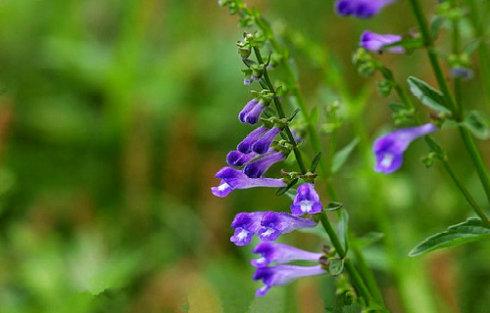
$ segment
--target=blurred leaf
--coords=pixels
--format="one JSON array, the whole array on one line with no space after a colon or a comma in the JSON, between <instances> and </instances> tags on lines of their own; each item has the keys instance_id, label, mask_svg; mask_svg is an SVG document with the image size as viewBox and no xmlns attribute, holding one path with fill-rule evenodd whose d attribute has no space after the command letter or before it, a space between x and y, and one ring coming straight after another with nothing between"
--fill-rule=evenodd
<instances>
[{"instance_id":1,"label":"blurred leaf","mask_svg":"<svg viewBox=\"0 0 490 313\"><path fill-rule=\"evenodd\" d=\"M265 297L259 297L255 298L250 307L248 312L252 313L286 313L285 294L286 291L285 288L277 287L273 287L268 293Z\"/></svg>"},{"instance_id":2,"label":"blurred leaf","mask_svg":"<svg viewBox=\"0 0 490 313\"><path fill-rule=\"evenodd\" d=\"M321 159L322 154L320 153L322 152L318 152L313 159L311 163L310 170L310 171L314 173Z\"/></svg>"},{"instance_id":3,"label":"blurred leaf","mask_svg":"<svg viewBox=\"0 0 490 313\"><path fill-rule=\"evenodd\" d=\"M483 116L481 112L475 111L471 111L465 118L462 125L472 132L474 136L481 140L485 140L490 138L490 129L488 126L487 119Z\"/></svg>"},{"instance_id":4,"label":"blurred leaf","mask_svg":"<svg viewBox=\"0 0 490 313\"><path fill-rule=\"evenodd\" d=\"M343 209L342 208L339 212L338 233L339 238L344 248L345 252L347 252L349 247L348 246L348 230L349 216L347 210Z\"/></svg>"},{"instance_id":5,"label":"blurred leaf","mask_svg":"<svg viewBox=\"0 0 490 313\"><path fill-rule=\"evenodd\" d=\"M472 217L462 223L451 226L445 231L431 236L426 239L410 251L409 256L413 257L432 251L439 249L458 246L469 242L486 239L490 234L490 228L484 226L480 219Z\"/></svg>"},{"instance_id":6,"label":"blurred leaf","mask_svg":"<svg viewBox=\"0 0 490 313\"><path fill-rule=\"evenodd\" d=\"M330 260L329 258L328 273L333 276L337 276L341 274L343 272L344 266L344 259L335 258L331 258Z\"/></svg>"},{"instance_id":7,"label":"blurred leaf","mask_svg":"<svg viewBox=\"0 0 490 313\"><path fill-rule=\"evenodd\" d=\"M287 186L279 188L276 192L276 195L279 196L284 194L290 190L297 182L298 180L298 178L296 178L292 180Z\"/></svg>"},{"instance_id":8,"label":"blurred leaf","mask_svg":"<svg viewBox=\"0 0 490 313\"><path fill-rule=\"evenodd\" d=\"M407 79L411 91L413 95L419 99L423 104L430 108L439 112L446 113L452 113L447 107L447 105L443 96L440 92L431 86L427 83L415 77L412 76Z\"/></svg>"},{"instance_id":9,"label":"blurred leaf","mask_svg":"<svg viewBox=\"0 0 490 313\"><path fill-rule=\"evenodd\" d=\"M343 204L338 202L330 202L325 209L328 211L335 211L341 209L343 206Z\"/></svg>"},{"instance_id":10,"label":"blurred leaf","mask_svg":"<svg viewBox=\"0 0 490 313\"><path fill-rule=\"evenodd\" d=\"M353 139L350 143L340 150L336 152L333 158L331 170L332 170L332 173L336 173L342 166L347 160L349 156L353 151L356 146L359 142L358 138Z\"/></svg>"}]
</instances>

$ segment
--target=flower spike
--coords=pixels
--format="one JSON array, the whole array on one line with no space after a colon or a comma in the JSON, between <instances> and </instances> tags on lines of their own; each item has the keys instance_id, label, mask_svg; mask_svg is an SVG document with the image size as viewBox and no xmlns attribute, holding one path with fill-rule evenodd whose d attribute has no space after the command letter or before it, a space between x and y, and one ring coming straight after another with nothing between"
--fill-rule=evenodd
<instances>
[{"instance_id":1,"label":"flower spike","mask_svg":"<svg viewBox=\"0 0 490 313\"><path fill-rule=\"evenodd\" d=\"M259 238L266 241L273 241L277 239L280 235L292 232L292 231L303 228L311 228L316 226L315 222L309 219L297 217L287 213L277 212L269 212L264 215L261 221L261 227L258 232Z\"/></svg>"}]
</instances>

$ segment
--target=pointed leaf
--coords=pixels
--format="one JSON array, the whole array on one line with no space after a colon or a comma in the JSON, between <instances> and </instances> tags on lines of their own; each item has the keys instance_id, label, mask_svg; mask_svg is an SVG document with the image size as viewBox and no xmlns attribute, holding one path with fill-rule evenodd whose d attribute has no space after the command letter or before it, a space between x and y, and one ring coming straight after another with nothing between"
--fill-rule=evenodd
<instances>
[{"instance_id":1,"label":"pointed leaf","mask_svg":"<svg viewBox=\"0 0 490 313\"><path fill-rule=\"evenodd\" d=\"M346 210L342 208L339 212L338 233L339 238L343 247L344 247L345 252L347 253L348 249L348 228L349 216Z\"/></svg>"},{"instance_id":2,"label":"pointed leaf","mask_svg":"<svg viewBox=\"0 0 490 313\"><path fill-rule=\"evenodd\" d=\"M332 173L336 173L342 166L345 163L349 156L353 151L356 146L359 142L359 138L356 138L352 141L346 146L337 152L335 154L333 158L331 169Z\"/></svg>"},{"instance_id":3,"label":"pointed leaf","mask_svg":"<svg viewBox=\"0 0 490 313\"><path fill-rule=\"evenodd\" d=\"M435 250L445 248L458 246L470 242L484 239L490 237L490 228L484 226L480 219L472 217L466 221L449 227L446 231L432 235L426 239L410 251L409 256L413 257Z\"/></svg>"},{"instance_id":4,"label":"pointed leaf","mask_svg":"<svg viewBox=\"0 0 490 313\"><path fill-rule=\"evenodd\" d=\"M440 92L431 86L427 83L415 77L409 77L407 80L411 91L413 95L419 99L423 104L430 108L439 112L446 113L450 113L452 112L448 109L443 96Z\"/></svg>"},{"instance_id":5,"label":"pointed leaf","mask_svg":"<svg viewBox=\"0 0 490 313\"><path fill-rule=\"evenodd\" d=\"M490 138L490 129L486 119L480 112L476 111L471 111L465 118L462 125L472 132L474 136L481 140L485 140Z\"/></svg>"},{"instance_id":6,"label":"pointed leaf","mask_svg":"<svg viewBox=\"0 0 490 313\"><path fill-rule=\"evenodd\" d=\"M341 209L343 206L343 204L338 202L332 202L330 203L329 203L325 209L328 211L335 211Z\"/></svg>"},{"instance_id":7,"label":"pointed leaf","mask_svg":"<svg viewBox=\"0 0 490 313\"><path fill-rule=\"evenodd\" d=\"M313 160L312 161L310 168L310 171L314 173L320 161L322 153L320 152L318 152L315 156Z\"/></svg>"}]
</instances>

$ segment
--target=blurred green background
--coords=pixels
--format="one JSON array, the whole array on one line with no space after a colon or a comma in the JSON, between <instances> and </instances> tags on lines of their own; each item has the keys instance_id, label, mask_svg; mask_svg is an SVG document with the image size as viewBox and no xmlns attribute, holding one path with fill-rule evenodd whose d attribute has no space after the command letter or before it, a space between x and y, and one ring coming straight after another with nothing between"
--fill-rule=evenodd
<instances>
[{"instance_id":1,"label":"blurred green background","mask_svg":"<svg viewBox=\"0 0 490 313\"><path fill-rule=\"evenodd\" d=\"M212 0L189 0L4 0L0 2L0 312L147 312L304 313L325 312L333 298L333 282L329 277L308 279L272 291L266 299L254 300L254 289L259 286L251 280L250 248L238 248L229 243L229 225L235 213L244 210L288 209L288 199L275 197L270 190L252 190L235 193L225 199L213 198L208 189L217 183L213 175L224 163L224 157L249 130L236 121L236 115L250 96L242 83L241 66L234 43L242 36L236 20ZM408 152L403 170L389 177L373 174L368 145L381 131L393 128L386 100L377 95L374 80L360 78L351 64L351 56L362 30L408 33L414 24L403 1L387 8L383 14L368 22L334 16L332 1L251 1L280 29L287 27L298 34L291 55L296 59L302 87L309 105L324 108L339 98L331 83L334 77L324 72L335 66L353 97L366 90L361 106L354 109L340 102L345 121L334 140L340 148L356 137L362 139L359 147L333 181L351 216L351 228L359 236L390 229L391 251L387 252L382 241L364 248L392 312L490 312L490 246L484 242L413 259L406 257L409 250L423 238L465 218L471 211L438 165L426 170L419 159L428 153L423 143L416 143ZM436 136L444 142L453 163L466 185L484 204L483 193L453 130ZM434 82L422 51L406 57L381 56L403 81L409 74ZM489 112L477 78L464 84L466 104ZM308 234L291 234L284 241L315 250L322 242ZM317 44L314 50L300 48L309 39ZM488 143L480 142L487 160L490 155ZM327 134L325 147L334 148Z\"/></svg>"}]
</instances>

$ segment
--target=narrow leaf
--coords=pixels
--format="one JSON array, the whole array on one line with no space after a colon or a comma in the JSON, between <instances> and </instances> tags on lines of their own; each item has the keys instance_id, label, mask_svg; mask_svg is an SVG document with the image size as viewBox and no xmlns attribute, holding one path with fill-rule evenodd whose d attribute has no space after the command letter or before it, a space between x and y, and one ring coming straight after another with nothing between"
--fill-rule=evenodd
<instances>
[{"instance_id":1,"label":"narrow leaf","mask_svg":"<svg viewBox=\"0 0 490 313\"><path fill-rule=\"evenodd\" d=\"M338 233L340 241L344 248L345 252L349 251L348 250L348 227L349 217L347 212L345 209L341 209L339 212Z\"/></svg>"},{"instance_id":2,"label":"narrow leaf","mask_svg":"<svg viewBox=\"0 0 490 313\"><path fill-rule=\"evenodd\" d=\"M465 118L462 125L472 132L474 136L481 140L485 140L490 138L490 129L488 125L487 121L480 112L476 111L471 111Z\"/></svg>"},{"instance_id":3,"label":"narrow leaf","mask_svg":"<svg viewBox=\"0 0 490 313\"><path fill-rule=\"evenodd\" d=\"M359 142L359 138L356 138L352 141L346 146L337 152L335 154L333 158L331 169L332 173L336 173L342 166L347 160L349 156L353 151L356 146Z\"/></svg>"},{"instance_id":4,"label":"narrow leaf","mask_svg":"<svg viewBox=\"0 0 490 313\"><path fill-rule=\"evenodd\" d=\"M297 183L298 179L299 178L296 178L292 180L287 186L279 188L276 192L276 195L279 196L284 194Z\"/></svg>"},{"instance_id":5,"label":"narrow leaf","mask_svg":"<svg viewBox=\"0 0 490 313\"><path fill-rule=\"evenodd\" d=\"M321 152L318 152L315 156L313 160L312 161L310 169L310 171L314 173L318 165L321 158Z\"/></svg>"},{"instance_id":6,"label":"narrow leaf","mask_svg":"<svg viewBox=\"0 0 490 313\"><path fill-rule=\"evenodd\" d=\"M426 239L410 251L409 256L413 257L432 251L439 249L458 246L470 242L484 239L490 236L490 228L485 227L479 219L473 217L461 223L449 227L446 231L432 235Z\"/></svg>"},{"instance_id":7,"label":"narrow leaf","mask_svg":"<svg viewBox=\"0 0 490 313\"><path fill-rule=\"evenodd\" d=\"M423 104L430 108L439 112L446 113L450 113L452 112L448 109L443 96L440 92L431 86L427 83L415 77L409 77L407 80L411 91L413 95L419 99Z\"/></svg>"},{"instance_id":8,"label":"narrow leaf","mask_svg":"<svg viewBox=\"0 0 490 313\"><path fill-rule=\"evenodd\" d=\"M341 209L343 206L343 204L338 202L332 202L330 203L329 203L325 209L328 211L335 211Z\"/></svg>"}]
</instances>

